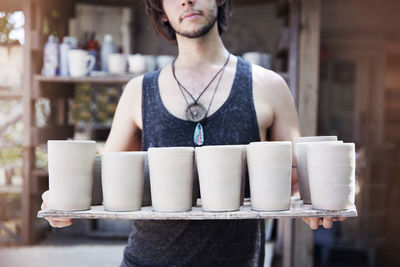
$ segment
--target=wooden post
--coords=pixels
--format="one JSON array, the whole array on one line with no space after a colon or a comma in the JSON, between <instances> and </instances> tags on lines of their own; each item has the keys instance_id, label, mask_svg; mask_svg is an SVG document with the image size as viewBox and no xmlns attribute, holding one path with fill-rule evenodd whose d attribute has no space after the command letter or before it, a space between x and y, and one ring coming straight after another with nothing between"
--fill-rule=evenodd
<instances>
[{"instance_id":1,"label":"wooden post","mask_svg":"<svg viewBox=\"0 0 400 267\"><path fill-rule=\"evenodd\" d=\"M300 126L300 128L302 135L315 135L317 132L317 118L318 96L319 61L320 42L321 6L321 0L310 0L306 1L302 1L302 8L300 42L299 65L299 86L298 107Z\"/></svg>"},{"instance_id":2,"label":"wooden post","mask_svg":"<svg viewBox=\"0 0 400 267\"><path fill-rule=\"evenodd\" d=\"M33 243L33 218L31 192L32 177L31 173L34 166L34 148L31 143L30 129L34 124L34 102L31 96L32 92L31 88L33 73L33 65L31 51L32 32L35 32L35 24L33 14L38 7L38 2L33 0L25 0L23 3L23 10L25 17L25 28L24 61L23 93L23 103L24 109L23 118L24 130L23 153L23 178L22 211L22 227L21 232L22 242L25 244L29 244Z\"/></svg>"},{"instance_id":3,"label":"wooden post","mask_svg":"<svg viewBox=\"0 0 400 267\"><path fill-rule=\"evenodd\" d=\"M317 135L317 130L318 85L319 70L320 32L321 18L320 20L321 8L321 0L302 0L300 8L301 27L300 36L298 67L298 73L295 72L294 59L291 60L290 69L291 75L298 75L298 88L297 93L292 87L292 91L296 97L295 100L297 104L299 116L300 128L302 135ZM299 219L295 220L289 220L282 221L281 225L284 234L283 239L283 266L288 267L311 267L313 264L313 233L309 226ZM297 87L296 80L291 82L291 86ZM291 42L294 50L295 45ZM295 0L292 5L296 2Z\"/></svg>"}]
</instances>

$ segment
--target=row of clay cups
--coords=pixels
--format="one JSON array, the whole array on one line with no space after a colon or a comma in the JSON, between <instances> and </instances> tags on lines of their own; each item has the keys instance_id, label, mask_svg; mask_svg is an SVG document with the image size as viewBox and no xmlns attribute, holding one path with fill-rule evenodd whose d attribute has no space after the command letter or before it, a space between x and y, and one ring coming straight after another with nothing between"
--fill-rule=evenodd
<instances>
[{"instance_id":1,"label":"row of clay cups","mask_svg":"<svg viewBox=\"0 0 400 267\"><path fill-rule=\"evenodd\" d=\"M147 152L109 152L101 155L101 180L104 209L111 211L130 211L139 210L142 205L145 162L148 155L148 161L150 176L151 198L153 210L163 212L178 212L191 210L193 203L195 175L199 176L200 188L203 210L210 211L233 211L238 210L243 202L244 192L246 153L250 177L250 192L252 199L252 208L258 210L279 210L288 209L290 205L291 142L261 142L248 145L208 146L195 148L187 147L152 148ZM93 166L99 165L94 162L95 156L95 141L48 141L50 202L52 207L59 210L83 210L90 209L93 184ZM279 164L283 168L276 168ZM285 161L281 163L283 157Z\"/></svg>"},{"instance_id":2,"label":"row of clay cups","mask_svg":"<svg viewBox=\"0 0 400 267\"><path fill-rule=\"evenodd\" d=\"M268 211L277 210L285 210L290 208L292 146L291 142L260 142L247 145L227 145L194 147L173 147L149 148L148 153L152 207L154 211L163 212L182 212L191 210L193 203L193 183L197 168L203 210L219 212L239 210L243 202L246 156L249 172L251 201L252 209ZM127 195L119 193L117 189L113 190L114 194L109 193L111 187L107 181L111 179L113 184L127 184L123 181L117 181L116 169L123 169L126 164L121 164L122 160L117 158L113 163L108 162L107 157L114 157L118 155L127 157L129 154L144 157L144 152L121 152L119 153L106 153L102 155L103 203L106 210L120 211L129 209L122 209L110 203L124 201L131 202L135 200L128 201ZM137 210L141 202L140 198L142 192L138 190L136 202ZM140 170L130 169L130 173L137 173L136 178L143 177ZM122 174L117 177L127 177ZM116 201L120 195L120 201ZM114 174L109 176L108 172Z\"/></svg>"},{"instance_id":3,"label":"row of clay cups","mask_svg":"<svg viewBox=\"0 0 400 267\"><path fill-rule=\"evenodd\" d=\"M344 143L338 140L336 136L312 136L310 137L299 137L293 139L293 147L297 169L299 188L301 198L305 204L312 204L313 209L330 210L343 210L353 208L355 200L355 147L354 143Z\"/></svg>"},{"instance_id":4,"label":"row of clay cups","mask_svg":"<svg viewBox=\"0 0 400 267\"><path fill-rule=\"evenodd\" d=\"M196 161L194 161L194 148L188 147L150 148L148 154L152 206L155 211L168 212L189 211L193 205L194 183L197 165L203 211L237 211L243 201L244 189L244 175L246 155L250 181L251 209L263 211L290 209L292 142L256 142L249 145L213 146L199 147L195 149ZM92 167L95 155L95 141L49 141L49 169L50 201L55 209L64 210L83 210L90 209L93 180ZM106 210L115 211L131 211L140 209L142 205L145 162L147 152L109 152L102 155L101 171L102 175L103 203ZM334 166L328 162L320 162L313 164L322 152L316 148L309 155L317 154L310 162L310 179L309 188L313 201L313 207L321 209L339 210L348 208L353 204L354 186L352 188L352 168L338 168L348 173L335 173L334 177L327 180L323 177L332 177L331 172L322 174L318 166ZM296 156L298 166L300 188L304 199L305 176L301 174L302 157ZM327 160L340 155L333 153L332 144L325 150ZM339 179L349 180L348 187L344 188L335 187ZM316 143L315 146L324 148L321 143ZM352 155L351 151L349 155L350 163ZM297 142L293 140L294 147ZM342 158L334 162L340 162ZM335 197L323 198L329 196Z\"/></svg>"}]
</instances>

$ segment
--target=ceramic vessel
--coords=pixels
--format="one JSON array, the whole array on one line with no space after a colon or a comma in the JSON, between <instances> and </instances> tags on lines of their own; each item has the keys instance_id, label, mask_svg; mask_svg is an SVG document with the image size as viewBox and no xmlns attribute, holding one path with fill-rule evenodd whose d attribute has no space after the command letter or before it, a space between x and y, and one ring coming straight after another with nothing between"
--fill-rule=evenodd
<instances>
[{"instance_id":1,"label":"ceramic vessel","mask_svg":"<svg viewBox=\"0 0 400 267\"><path fill-rule=\"evenodd\" d=\"M101 155L97 154L96 154L94 163L93 168L93 177L92 196L92 205L102 205L103 199L102 187L101 174Z\"/></svg>"},{"instance_id":2,"label":"ceramic vessel","mask_svg":"<svg viewBox=\"0 0 400 267\"><path fill-rule=\"evenodd\" d=\"M202 202L202 209L205 211L233 211L240 210L242 177L243 171L243 145L222 145L220 146L210 146L196 147L196 160L199 177L200 190Z\"/></svg>"},{"instance_id":3,"label":"ceramic vessel","mask_svg":"<svg viewBox=\"0 0 400 267\"><path fill-rule=\"evenodd\" d=\"M142 204L144 175L144 161L146 152L136 152L107 152L102 154L102 179L103 199L103 203L105 210L112 211L135 211L140 210Z\"/></svg>"},{"instance_id":4,"label":"ceramic vessel","mask_svg":"<svg viewBox=\"0 0 400 267\"><path fill-rule=\"evenodd\" d=\"M132 73L142 73L146 71L147 64L146 59L143 55L139 54L133 54L135 55L130 55L128 56L128 60L129 72Z\"/></svg>"},{"instance_id":5,"label":"ceramic vessel","mask_svg":"<svg viewBox=\"0 0 400 267\"><path fill-rule=\"evenodd\" d=\"M258 142L250 143L247 147L247 161L249 173L251 200L251 205L253 210L264 211L286 210L290 208L291 192L292 150L292 143L288 141L282 142Z\"/></svg>"},{"instance_id":6,"label":"ceramic vessel","mask_svg":"<svg viewBox=\"0 0 400 267\"><path fill-rule=\"evenodd\" d=\"M165 212L179 212L188 211L192 209L193 187L193 175L194 153L194 147L163 147L161 148L149 148L148 153L152 207L154 211Z\"/></svg>"},{"instance_id":7,"label":"ceramic vessel","mask_svg":"<svg viewBox=\"0 0 400 267\"><path fill-rule=\"evenodd\" d=\"M293 138L292 142L293 146L293 155L296 155L296 145L297 143L306 142L312 142L331 141L338 141L337 136L307 136L303 137L297 137Z\"/></svg>"},{"instance_id":8,"label":"ceramic vessel","mask_svg":"<svg viewBox=\"0 0 400 267\"><path fill-rule=\"evenodd\" d=\"M96 58L92 55L88 54L90 53L85 50L76 49L70 50L69 49L67 56L68 59L69 73L71 77L80 77L88 75L93 69L95 65L96 61Z\"/></svg>"},{"instance_id":9,"label":"ceramic vessel","mask_svg":"<svg viewBox=\"0 0 400 267\"><path fill-rule=\"evenodd\" d=\"M51 140L47 141L48 151L49 193L49 202L50 208L58 210L72 211L77 210L86 210L91 208L91 199L93 180L93 168L96 150L96 143L93 141L56 140L55 140Z\"/></svg>"},{"instance_id":10,"label":"ceramic vessel","mask_svg":"<svg viewBox=\"0 0 400 267\"><path fill-rule=\"evenodd\" d=\"M292 143L292 147L293 155L295 159L296 170L298 173L297 166L298 163L296 158L297 156L297 152L296 147L297 149L297 143L308 142L313 142L332 141L337 141L337 136L306 136L304 137L297 137L293 138ZM300 197L304 202L303 196L305 195L301 193L305 192L304 191L303 188L300 188L300 183L299 185L299 189ZM307 198L305 201L308 202Z\"/></svg>"},{"instance_id":11,"label":"ceramic vessel","mask_svg":"<svg viewBox=\"0 0 400 267\"><path fill-rule=\"evenodd\" d=\"M307 161L310 185L310 190L312 203L312 207L316 209L327 210L342 210L354 207L355 193L355 148L354 143L337 143L333 144L309 144L307 147L308 160Z\"/></svg>"},{"instance_id":12,"label":"ceramic vessel","mask_svg":"<svg viewBox=\"0 0 400 267\"><path fill-rule=\"evenodd\" d=\"M297 143L296 148L295 162L296 161L298 179L299 189L300 196L304 203L307 204L311 204L311 197L310 192L308 172L307 161L307 148L308 144L319 144L340 143L344 143L341 141L325 141L321 142L303 142Z\"/></svg>"},{"instance_id":13,"label":"ceramic vessel","mask_svg":"<svg viewBox=\"0 0 400 267\"><path fill-rule=\"evenodd\" d=\"M126 72L127 60L127 56L123 54L117 53L113 53L108 56L108 71L112 74L125 74Z\"/></svg>"}]
</instances>

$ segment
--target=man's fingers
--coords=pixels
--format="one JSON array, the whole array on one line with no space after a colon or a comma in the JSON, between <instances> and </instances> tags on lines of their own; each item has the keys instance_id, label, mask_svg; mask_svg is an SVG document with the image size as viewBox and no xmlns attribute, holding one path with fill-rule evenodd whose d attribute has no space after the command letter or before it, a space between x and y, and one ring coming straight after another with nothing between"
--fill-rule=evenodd
<instances>
[{"instance_id":1,"label":"man's fingers","mask_svg":"<svg viewBox=\"0 0 400 267\"><path fill-rule=\"evenodd\" d=\"M73 223L73 220L68 218L55 218L45 217L45 218L49 223L52 227L57 227L59 228L69 226Z\"/></svg>"},{"instance_id":2,"label":"man's fingers","mask_svg":"<svg viewBox=\"0 0 400 267\"><path fill-rule=\"evenodd\" d=\"M333 223L333 218L326 217L324 219L323 217L323 221L322 224L325 229L330 229L332 227Z\"/></svg>"},{"instance_id":3,"label":"man's fingers","mask_svg":"<svg viewBox=\"0 0 400 267\"><path fill-rule=\"evenodd\" d=\"M310 218L310 222L309 224L311 228L311 229L315 230L318 229L319 225L319 218Z\"/></svg>"}]
</instances>

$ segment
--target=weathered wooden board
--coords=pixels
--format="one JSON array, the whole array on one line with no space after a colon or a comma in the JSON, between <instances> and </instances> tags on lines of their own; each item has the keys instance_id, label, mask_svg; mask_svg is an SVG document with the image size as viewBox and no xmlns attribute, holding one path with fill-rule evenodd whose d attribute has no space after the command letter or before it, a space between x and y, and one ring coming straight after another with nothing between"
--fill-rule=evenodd
<instances>
[{"instance_id":1,"label":"weathered wooden board","mask_svg":"<svg viewBox=\"0 0 400 267\"><path fill-rule=\"evenodd\" d=\"M83 218L88 219L124 219L139 220L143 219L166 220L207 220L230 219L252 219L275 218L280 218L285 217L289 218L310 217L357 217L357 212L356 207L347 210L339 211L330 211L316 210L311 207L311 205L305 204L299 199L292 198L291 207L289 210L264 212L251 210L250 200L246 199L239 211L225 212L206 212L201 210L201 201L198 199L198 205L188 212L177 212L165 213L153 211L151 206L143 207L140 211L124 212L118 212L106 211L103 206L92 206L90 210L80 211L66 211L52 210L48 209L39 211L37 216L40 218L47 217Z\"/></svg>"}]
</instances>

